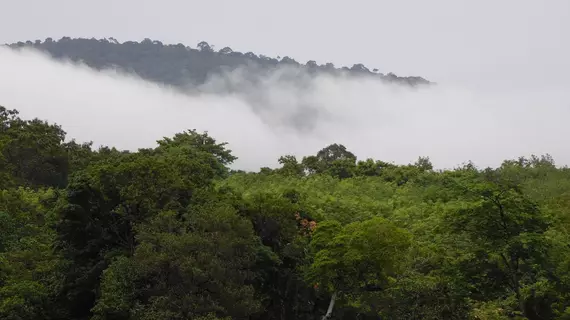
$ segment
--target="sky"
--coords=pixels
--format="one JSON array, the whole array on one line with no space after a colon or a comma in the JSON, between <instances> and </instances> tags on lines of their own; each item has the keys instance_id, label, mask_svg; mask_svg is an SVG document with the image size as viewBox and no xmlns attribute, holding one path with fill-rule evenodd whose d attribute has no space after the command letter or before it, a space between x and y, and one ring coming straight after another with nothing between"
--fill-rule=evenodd
<instances>
[{"instance_id":1,"label":"sky","mask_svg":"<svg viewBox=\"0 0 570 320\"><path fill-rule=\"evenodd\" d=\"M480 0L476 1L456 0L358 0L348 1L314 0L309 1L295 0L282 1L268 0L217 0L199 1L177 0L108 0L88 1L66 0L1 0L0 43L63 37L113 37L121 41L149 38L167 43L181 43L192 46L203 40L218 47L229 46L236 50L244 52L250 51L271 56L290 56L300 61L315 60L320 63L331 62L340 65L364 64L385 73L394 72L399 75L419 75L439 83L464 83L475 86L502 87L547 85L567 80L570 67L570 0Z\"/></svg>"},{"instance_id":2,"label":"sky","mask_svg":"<svg viewBox=\"0 0 570 320\"><path fill-rule=\"evenodd\" d=\"M331 143L342 143L362 160L370 158L402 164L412 163L420 156L429 156L437 169L449 169L470 161L481 167L500 165L502 161L522 156L551 154L559 165L570 165L570 153L567 147L567 138L570 134L570 92L565 88L559 87L498 91L454 85L440 85L415 89L406 86L390 85L372 78L319 76L315 78L305 78L303 85L289 82L279 75L299 70L277 69L250 86L239 69L225 76L226 81L241 85L239 93L223 94L218 82L213 79L204 85L209 89L196 93L184 93L111 70L98 72L83 66L54 61L36 52L20 52L0 47L0 104L19 110L24 119L38 117L61 125L70 137L81 141L93 141L95 146L105 145L130 150L155 146L156 140L189 129L207 132L219 141L224 141L238 158L234 168L254 171L264 166L275 167L280 156L290 154L300 157L313 154ZM304 114L309 129L299 130L290 122L300 114Z\"/></svg>"},{"instance_id":3,"label":"sky","mask_svg":"<svg viewBox=\"0 0 570 320\"><path fill-rule=\"evenodd\" d=\"M450 168L470 160L481 166L496 166L506 159L550 153L560 165L570 165L570 152L566 147L570 129L566 124L570 114L570 0L531 1L457 1L440 0L426 1L296 1L194 1L100 0L96 2L61 0L1 0L3 14L0 20L0 43L63 37L113 37L121 41L150 39L193 46L204 39L217 47L230 46L235 50L275 56L290 56L301 62L312 60L350 66L358 62L386 73L421 76L438 83L436 87L419 90L389 86L372 80L318 77L305 87L293 86L280 82L275 74L271 74L258 86L247 88L237 96L215 94L216 81L209 83L214 89L197 95L184 95L158 85L112 72L99 73L79 66L55 62L33 53L18 53L0 48L0 105L18 109L25 118L38 117L61 124L71 138L126 149L151 147L157 139L191 128L209 132L220 141L227 141L238 157L237 168L255 170L261 166L275 166L279 156L289 154L300 156L313 154L330 143L343 143L362 160L368 157L404 164L415 161L418 156L429 156L436 168ZM316 111L313 129L308 132L297 132L284 124L307 106ZM241 83L240 73L228 75L232 81Z\"/></svg>"}]
</instances>

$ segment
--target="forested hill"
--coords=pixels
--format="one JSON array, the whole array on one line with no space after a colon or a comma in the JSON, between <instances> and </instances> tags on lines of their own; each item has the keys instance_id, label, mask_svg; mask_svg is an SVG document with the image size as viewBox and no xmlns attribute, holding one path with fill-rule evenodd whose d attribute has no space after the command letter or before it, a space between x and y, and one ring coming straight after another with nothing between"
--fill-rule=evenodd
<instances>
[{"instance_id":1,"label":"forested hill","mask_svg":"<svg viewBox=\"0 0 570 320\"><path fill-rule=\"evenodd\" d=\"M204 133L189 130L158 141L158 147L123 153L107 146L94 151L89 144L66 142L64 128L36 119L22 119L17 111L0 107L0 319L12 320L390 320L570 320L570 169L556 167L551 156L510 159L496 169L479 169L470 164L448 171L434 171L428 158L419 158L415 164L396 165L373 159L362 160L343 146L336 143L300 160L289 154L279 158L280 168L264 168L255 173L231 172L228 165L236 159L227 145Z\"/></svg>"},{"instance_id":2,"label":"forested hill","mask_svg":"<svg viewBox=\"0 0 570 320\"><path fill-rule=\"evenodd\" d=\"M362 64L355 64L351 67L336 68L332 63L318 64L314 60L302 64L287 56L272 58L251 52L241 53L226 47L216 51L214 47L206 42L200 42L196 48L191 48L183 44L167 45L159 41L146 39L141 42L128 41L121 43L113 38L99 40L94 38L90 39L64 37L56 42L50 38L42 42L40 40L15 43L8 45L13 48L32 47L48 53L55 58L76 61L81 61L98 70L110 67L116 67L137 74L143 78L152 81L180 87L190 84L197 85L203 84L207 80L209 75L219 74L225 71L230 71L242 67L254 67L257 72L269 71L279 67L288 66L295 66L304 69L313 74L319 73L338 74L345 72L351 75L370 76L390 82L395 82L413 86L431 83L420 77L400 77L391 73L385 74L381 73L376 69L370 70Z\"/></svg>"}]
</instances>

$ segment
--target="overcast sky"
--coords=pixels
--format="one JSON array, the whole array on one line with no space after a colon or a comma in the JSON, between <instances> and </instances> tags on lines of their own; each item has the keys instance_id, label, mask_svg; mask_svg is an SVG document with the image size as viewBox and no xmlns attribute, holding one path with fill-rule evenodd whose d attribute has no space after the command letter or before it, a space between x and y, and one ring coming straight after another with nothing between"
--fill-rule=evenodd
<instances>
[{"instance_id":1,"label":"overcast sky","mask_svg":"<svg viewBox=\"0 0 570 320\"><path fill-rule=\"evenodd\" d=\"M0 49L0 103L19 110L27 117L36 116L62 124L71 137L132 150L154 143L156 138L191 128L209 131L222 141L227 141L247 169L273 163L282 154L307 155L332 142L342 143L360 156L406 163L422 155L431 156L436 166L449 167L471 159L480 165L497 165L503 160L525 155L551 153L560 164L570 165L570 152L565 145L570 129L567 123L570 114L570 0L450 0L350 1L330 0L290 1L252 0L159 1L141 0L0 0L0 42L6 43L66 36L92 38L114 37L121 41L149 38L167 43L181 43L194 47L202 39L219 48L227 46L242 52L250 51L275 57L288 55L301 62L312 60L350 66L357 63L400 75L418 75L442 84L425 91L415 92L387 87L376 81L316 79L307 92L269 81L251 88L254 97L268 97L263 102L267 115L261 117L247 101L215 95L194 97L177 95L145 83L53 63L45 59ZM301 134L278 131L275 125L307 104L316 108L320 116L315 131Z\"/></svg>"},{"instance_id":2,"label":"overcast sky","mask_svg":"<svg viewBox=\"0 0 570 320\"><path fill-rule=\"evenodd\" d=\"M419 75L440 83L459 82L475 85L491 85L499 87L516 83L538 85L569 84L570 61L570 0L482 0L472 1L450 0L361 0L343 1L337 0L283 1L261 0L217 0L199 1L177 0L108 0L88 1L66 0L0 0L2 6L0 21L0 42L5 43L67 36L76 37L116 37L119 41L140 40L146 37L169 43L182 43L194 47L202 39L219 48L227 45L241 52L251 51L272 56L290 56L301 62L313 59L320 63L331 62L341 65L361 63L384 72L392 71L400 75Z\"/></svg>"}]
</instances>

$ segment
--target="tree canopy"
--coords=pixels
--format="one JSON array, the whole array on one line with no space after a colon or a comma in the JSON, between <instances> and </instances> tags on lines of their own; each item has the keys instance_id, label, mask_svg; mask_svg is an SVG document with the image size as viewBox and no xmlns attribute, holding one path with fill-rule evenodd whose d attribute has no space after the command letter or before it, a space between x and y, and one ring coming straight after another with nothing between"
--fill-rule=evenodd
<instances>
[{"instance_id":1,"label":"tree canopy","mask_svg":"<svg viewBox=\"0 0 570 320\"><path fill-rule=\"evenodd\" d=\"M205 133L190 129L170 137L158 137L156 147L129 152L70 140L61 126L37 119L23 120L15 109L0 108L0 318L13 320L44 319L112 320L157 319L349 320L412 319L502 319L557 320L570 319L570 169L557 166L549 155L506 160L499 168L479 168L470 163L452 170L435 171L428 157L421 157L413 164L399 165L374 159L359 159L345 145L333 144L300 159L292 155L281 156L279 167L250 172L233 171L228 167L236 158L226 144Z\"/></svg>"}]
</instances>

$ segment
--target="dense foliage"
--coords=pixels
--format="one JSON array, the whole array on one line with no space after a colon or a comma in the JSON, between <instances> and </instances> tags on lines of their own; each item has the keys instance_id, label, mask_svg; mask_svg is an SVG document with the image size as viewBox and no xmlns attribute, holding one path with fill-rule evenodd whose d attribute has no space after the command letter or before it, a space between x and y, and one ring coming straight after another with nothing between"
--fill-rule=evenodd
<instances>
[{"instance_id":1,"label":"dense foliage","mask_svg":"<svg viewBox=\"0 0 570 320\"><path fill-rule=\"evenodd\" d=\"M556 167L549 156L506 161L498 168L479 169L470 163L451 171L435 171L426 157L411 165L398 165L370 159L360 161L342 145L331 145L313 155L299 160L292 156L282 156L279 168L250 173L232 171L227 167L235 159L229 148L208 135L191 130L159 141L156 148L124 153L112 148L92 149L91 145L65 141L65 132L59 126L38 120L22 120L16 111L0 108L0 318L13 320L36 319L253 319L257 320L314 319L570 319L570 169Z\"/></svg>"},{"instance_id":2,"label":"dense foliage","mask_svg":"<svg viewBox=\"0 0 570 320\"><path fill-rule=\"evenodd\" d=\"M57 41L49 38L44 41L40 40L14 43L9 46L15 49L27 47L41 50L58 59L69 59L73 61L81 61L91 67L99 70L111 67L117 67L128 72L136 73L144 79L180 87L204 84L211 75L217 75L240 68L248 68L249 81L253 75L261 75L277 68L287 66L300 68L314 74L319 73L336 74L347 73L354 76L366 76L373 77L387 81L413 85L429 84L428 81L420 77L400 77L390 73L384 75L376 69L370 70L362 64L356 64L351 67L336 68L331 62L321 65L312 60L302 64L289 57L282 57L272 58L262 55L257 55L251 52L244 53L233 51L229 46L216 51L213 46L203 41L198 44L196 49L181 44L167 45L160 42L147 39L140 42L130 41L120 43L112 38L100 40L64 37Z\"/></svg>"}]
</instances>

